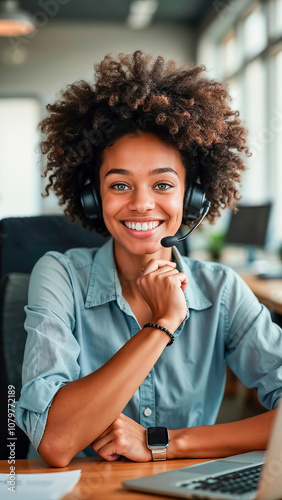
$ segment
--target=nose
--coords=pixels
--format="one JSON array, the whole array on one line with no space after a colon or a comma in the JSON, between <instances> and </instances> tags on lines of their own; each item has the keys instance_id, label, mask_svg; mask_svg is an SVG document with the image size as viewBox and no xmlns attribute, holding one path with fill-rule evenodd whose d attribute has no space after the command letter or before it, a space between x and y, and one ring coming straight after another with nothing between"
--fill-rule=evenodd
<instances>
[{"instance_id":1,"label":"nose","mask_svg":"<svg viewBox=\"0 0 282 500\"><path fill-rule=\"evenodd\" d=\"M151 191L144 186L143 187L139 187L134 189L131 195L128 205L129 210L136 211L140 213L144 213L149 210L151 210L155 208L155 201L153 195L153 193L149 192Z\"/></svg>"}]
</instances>

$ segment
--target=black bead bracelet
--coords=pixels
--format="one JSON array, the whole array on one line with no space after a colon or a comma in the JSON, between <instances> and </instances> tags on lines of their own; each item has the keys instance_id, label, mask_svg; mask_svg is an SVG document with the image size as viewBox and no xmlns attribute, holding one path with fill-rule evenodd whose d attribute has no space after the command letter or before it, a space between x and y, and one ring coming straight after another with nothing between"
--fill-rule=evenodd
<instances>
[{"instance_id":1,"label":"black bead bracelet","mask_svg":"<svg viewBox=\"0 0 282 500\"><path fill-rule=\"evenodd\" d=\"M149 327L159 329L163 331L169 336L171 340L170 341L167 345L168 346L172 345L172 344L174 341L174 335L170 332L166 328L161 326L157 324L151 323L147 323L142 327L144 328Z\"/></svg>"}]
</instances>

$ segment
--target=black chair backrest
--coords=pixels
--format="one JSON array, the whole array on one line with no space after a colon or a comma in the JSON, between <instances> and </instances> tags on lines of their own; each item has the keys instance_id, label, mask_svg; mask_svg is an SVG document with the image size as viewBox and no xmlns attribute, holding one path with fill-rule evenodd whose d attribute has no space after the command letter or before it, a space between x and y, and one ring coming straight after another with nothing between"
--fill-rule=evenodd
<instances>
[{"instance_id":1,"label":"black chair backrest","mask_svg":"<svg viewBox=\"0 0 282 500\"><path fill-rule=\"evenodd\" d=\"M15 391L15 399L18 400L22 383L22 366L26 335L24 328L24 322L25 318L24 307L27 303L29 274L12 273L5 275L0 286L0 329L1 333L0 366L1 385L0 398L0 425L2 438L0 444L0 459L7 459L9 454L8 442L8 429L7 412L8 394L12 394L11 386L13 386ZM19 427L9 429L15 432L16 444L16 456L19 458L26 458L29 447L29 439ZM13 422L13 418L11 418L11 425ZM15 409L13 406L9 409Z\"/></svg>"},{"instance_id":2,"label":"black chair backrest","mask_svg":"<svg viewBox=\"0 0 282 500\"><path fill-rule=\"evenodd\" d=\"M1 382L0 401L0 427L1 431L0 452L0 459L6 459L9 455L7 428L7 408L8 388L9 384L15 387L15 395L18 400L22 383L21 374L26 335L24 328L24 322L25 318L24 307L27 303L28 286L30 273L37 260L45 253L50 250L64 252L70 248L79 247L100 247L107 239L93 231L89 231L83 228L79 222L73 223L63 215L42 215L44 216L7 218L0 221L0 352L0 378ZM26 458L29 446L29 441L26 435L16 426L15 431L17 439L16 454L17 458Z\"/></svg>"},{"instance_id":3,"label":"black chair backrest","mask_svg":"<svg viewBox=\"0 0 282 500\"><path fill-rule=\"evenodd\" d=\"M19 217L7 218L0 220L0 278L8 273L15 272L30 273L37 260L49 250L54 250L62 252L75 247L100 247L107 239L93 231L90 231L82 227L80 222L73 223L66 217L62 215L41 215L43 216L25 217Z\"/></svg>"}]
</instances>

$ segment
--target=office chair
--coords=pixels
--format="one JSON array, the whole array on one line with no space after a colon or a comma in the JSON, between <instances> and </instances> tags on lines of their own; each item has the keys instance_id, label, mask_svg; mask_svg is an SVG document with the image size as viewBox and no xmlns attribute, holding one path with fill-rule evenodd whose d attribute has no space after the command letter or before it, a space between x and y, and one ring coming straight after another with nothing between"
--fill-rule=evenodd
<instances>
[{"instance_id":1,"label":"office chair","mask_svg":"<svg viewBox=\"0 0 282 500\"><path fill-rule=\"evenodd\" d=\"M56 250L64 253L68 248L81 247L99 247L107 240L103 236L83 228L79 222L73 223L63 215L43 215L45 216L8 218L0 220L0 357L0 378L1 382L0 401L0 427L1 431L0 452L0 459L5 459L9 456L8 439L8 418L7 414L8 386L12 384L15 388L16 401L19 397L22 383L21 379L22 363L26 337L26 333L23 326L25 318L24 307L27 303L28 288L30 272L38 259L49 250ZM29 448L29 439L16 425L15 429L16 437L16 459L26 458Z\"/></svg>"},{"instance_id":2,"label":"office chair","mask_svg":"<svg viewBox=\"0 0 282 500\"><path fill-rule=\"evenodd\" d=\"M1 343L1 366L0 371L1 375L0 414L1 439L0 446L0 459L7 459L9 454L9 448L6 446L11 442L6 438L11 437L8 433L8 387L12 385L15 389L15 399L18 400L22 383L21 377L22 363L26 336L23 325L25 317L24 308L27 302L27 298L29 278L29 274L19 273L11 273L6 275L1 282L0 289L0 321ZM29 448L29 439L21 429L17 426L13 427L13 418L11 418L10 431L15 432L16 444L16 458L26 458ZM10 411L16 408L9 405Z\"/></svg>"},{"instance_id":3,"label":"office chair","mask_svg":"<svg viewBox=\"0 0 282 500\"><path fill-rule=\"evenodd\" d=\"M54 250L62 252L75 247L100 247L106 240L105 238L94 231L90 231L82 227L80 222L72 223L69 218L62 215L41 215L43 216L23 217L13 217L0 220L0 279L6 274L15 272L26 273L30 273L37 260L49 250Z\"/></svg>"}]
</instances>

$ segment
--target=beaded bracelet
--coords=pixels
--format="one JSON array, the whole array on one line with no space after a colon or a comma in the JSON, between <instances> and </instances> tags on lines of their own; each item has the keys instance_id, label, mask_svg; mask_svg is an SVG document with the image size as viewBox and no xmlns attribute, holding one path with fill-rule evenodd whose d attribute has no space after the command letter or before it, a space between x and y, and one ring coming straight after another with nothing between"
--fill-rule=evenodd
<instances>
[{"instance_id":1,"label":"beaded bracelet","mask_svg":"<svg viewBox=\"0 0 282 500\"><path fill-rule=\"evenodd\" d=\"M151 323L146 323L143 327L143 328L150 327L162 330L163 331L169 336L171 340L170 341L167 345L168 346L172 345L172 344L174 341L174 335L170 332L166 328L161 326L157 324Z\"/></svg>"}]
</instances>

